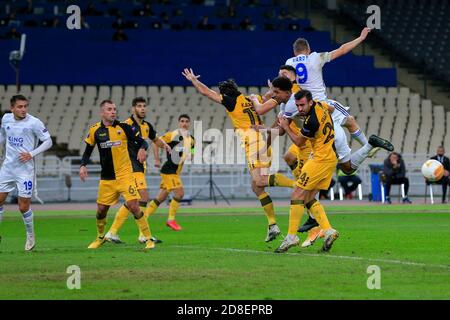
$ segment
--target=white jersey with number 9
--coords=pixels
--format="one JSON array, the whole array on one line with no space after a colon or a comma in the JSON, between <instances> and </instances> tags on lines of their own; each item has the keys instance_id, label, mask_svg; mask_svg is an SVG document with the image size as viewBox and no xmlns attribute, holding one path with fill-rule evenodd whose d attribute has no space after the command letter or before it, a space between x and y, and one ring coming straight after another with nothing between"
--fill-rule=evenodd
<instances>
[{"instance_id":1,"label":"white jersey with number 9","mask_svg":"<svg viewBox=\"0 0 450 320\"><path fill-rule=\"evenodd\" d=\"M323 101L327 99L326 88L323 80L322 69L325 63L330 62L331 52L323 52L321 53L313 52L308 55L298 55L287 60L285 64L293 67L296 69L297 81L301 88L311 92L314 100Z\"/></svg>"}]
</instances>

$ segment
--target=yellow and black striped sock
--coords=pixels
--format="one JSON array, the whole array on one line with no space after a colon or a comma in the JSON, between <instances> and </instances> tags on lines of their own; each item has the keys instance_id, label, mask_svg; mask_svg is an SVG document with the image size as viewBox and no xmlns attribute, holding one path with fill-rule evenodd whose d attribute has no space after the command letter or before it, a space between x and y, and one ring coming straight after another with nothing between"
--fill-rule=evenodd
<instances>
[{"instance_id":1,"label":"yellow and black striped sock","mask_svg":"<svg viewBox=\"0 0 450 320\"><path fill-rule=\"evenodd\" d=\"M147 218L155 212L158 208L160 204L160 203L156 198L154 199L148 203L148 207L147 205L145 212L145 217Z\"/></svg>"},{"instance_id":2,"label":"yellow and black striped sock","mask_svg":"<svg viewBox=\"0 0 450 320\"><path fill-rule=\"evenodd\" d=\"M105 234L106 218L107 217L99 219L98 216L96 220L97 233L97 237L102 238L103 238Z\"/></svg>"},{"instance_id":3,"label":"yellow and black striped sock","mask_svg":"<svg viewBox=\"0 0 450 320\"><path fill-rule=\"evenodd\" d=\"M139 205L141 212L145 212L146 211L147 203L146 201L139 201Z\"/></svg>"},{"instance_id":4,"label":"yellow and black striped sock","mask_svg":"<svg viewBox=\"0 0 450 320\"><path fill-rule=\"evenodd\" d=\"M138 219L135 218L135 221L139 229L141 235L142 234L146 239L150 239L151 237L151 233L149 225L145 216L143 212L141 212L142 214L142 216Z\"/></svg>"},{"instance_id":5,"label":"yellow and black striped sock","mask_svg":"<svg viewBox=\"0 0 450 320\"><path fill-rule=\"evenodd\" d=\"M291 235L296 235L297 233L304 210L304 201L302 200L291 200L289 219L289 223L288 234Z\"/></svg>"},{"instance_id":6,"label":"yellow and black striped sock","mask_svg":"<svg viewBox=\"0 0 450 320\"><path fill-rule=\"evenodd\" d=\"M129 214L129 210L126 205L127 204L125 204L121 206L116 214L115 218L109 232L115 235L117 235L119 231L125 222L128 218Z\"/></svg>"},{"instance_id":7,"label":"yellow and black striped sock","mask_svg":"<svg viewBox=\"0 0 450 320\"><path fill-rule=\"evenodd\" d=\"M325 230L331 229L331 226L328 219L323 206L320 203L320 202L315 199L306 204L307 209L312 213L312 214L318 223L322 230L327 231Z\"/></svg>"},{"instance_id":8,"label":"yellow and black striped sock","mask_svg":"<svg viewBox=\"0 0 450 320\"><path fill-rule=\"evenodd\" d=\"M271 186L286 187L293 188L295 185L295 181L291 179L280 173L276 173L268 176L268 185Z\"/></svg>"},{"instance_id":9,"label":"yellow and black striped sock","mask_svg":"<svg viewBox=\"0 0 450 320\"><path fill-rule=\"evenodd\" d=\"M144 212L144 216L146 220L148 217L145 213L146 212L147 202L143 201L139 201L139 207L142 213L143 212ZM139 238L141 238L143 235L141 231L139 234Z\"/></svg>"},{"instance_id":10,"label":"yellow and black striped sock","mask_svg":"<svg viewBox=\"0 0 450 320\"><path fill-rule=\"evenodd\" d=\"M180 205L180 203L181 199L180 199L173 197L170 203L169 207L169 211L168 220L175 220L176 213Z\"/></svg>"},{"instance_id":11,"label":"yellow and black striped sock","mask_svg":"<svg viewBox=\"0 0 450 320\"><path fill-rule=\"evenodd\" d=\"M272 200L270 196L267 192L264 192L264 193L258 196L258 197L265 212L268 222L269 225L276 224L276 221L274 207Z\"/></svg>"}]
</instances>

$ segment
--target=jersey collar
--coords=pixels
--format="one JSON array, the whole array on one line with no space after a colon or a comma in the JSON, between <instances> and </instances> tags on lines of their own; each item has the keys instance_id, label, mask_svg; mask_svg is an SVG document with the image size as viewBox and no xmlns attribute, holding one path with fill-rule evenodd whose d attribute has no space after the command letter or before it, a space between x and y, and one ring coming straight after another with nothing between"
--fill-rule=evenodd
<instances>
[{"instance_id":1,"label":"jersey collar","mask_svg":"<svg viewBox=\"0 0 450 320\"><path fill-rule=\"evenodd\" d=\"M317 103L314 99L313 101L313 105L312 105L310 110L308 114L306 115L309 116L312 114L312 113Z\"/></svg>"},{"instance_id":2,"label":"jersey collar","mask_svg":"<svg viewBox=\"0 0 450 320\"><path fill-rule=\"evenodd\" d=\"M132 121L132 123L138 126L140 126L138 122L136 120L133 114L132 115L131 113L130 118ZM147 123L143 118L142 123L143 124Z\"/></svg>"},{"instance_id":3,"label":"jersey collar","mask_svg":"<svg viewBox=\"0 0 450 320\"><path fill-rule=\"evenodd\" d=\"M111 126L114 127L120 124L120 121L116 120L114 120ZM106 128L106 127L103 122L104 121L100 121L100 126L104 128Z\"/></svg>"}]
</instances>

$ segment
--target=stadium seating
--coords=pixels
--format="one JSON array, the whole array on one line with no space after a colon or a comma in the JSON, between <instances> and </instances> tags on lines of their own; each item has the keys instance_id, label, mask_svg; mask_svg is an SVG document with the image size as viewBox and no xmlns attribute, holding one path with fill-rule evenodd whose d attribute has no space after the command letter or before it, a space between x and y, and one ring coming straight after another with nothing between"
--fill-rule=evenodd
<instances>
[{"instance_id":1,"label":"stadium seating","mask_svg":"<svg viewBox=\"0 0 450 320\"><path fill-rule=\"evenodd\" d=\"M305 19L283 19L281 13L283 8L270 1L259 1L255 4L249 5L244 1L240 1L239 5L234 7L234 15L230 16L227 1L221 1L215 0L210 3L213 5L192 5L191 1L177 1L173 4L151 4L150 11L141 15L137 12L144 7L142 2L118 1L110 0L106 2L79 1L75 2L80 8L84 16L84 20L92 29L112 29L119 15L123 21L122 28L127 29L133 28L150 29L163 29L164 15L169 17L168 22L171 29L184 28L196 28L202 17L208 16L210 25L216 29L221 28L225 23L237 26L247 17L251 17L252 30L262 30L267 29L269 24L278 29L289 30L309 27L310 22ZM7 20L7 14L3 18L2 10L8 6L8 12L16 12L15 20L19 26L45 27L63 28L66 24L62 22L68 4L56 3L51 1L39 0L33 1L33 9L29 12L24 12L27 7L26 1L10 1L0 0L0 18ZM94 2L95 14L87 11L88 6ZM58 23L53 25L54 19L59 19Z\"/></svg>"},{"instance_id":2,"label":"stadium seating","mask_svg":"<svg viewBox=\"0 0 450 320\"><path fill-rule=\"evenodd\" d=\"M83 142L82 137L87 131L89 126L97 121L100 100L111 99L118 105L118 115L121 120L129 116L132 99L138 95L149 99L148 119L160 134L176 127L178 114L188 113L193 120L203 120L203 129L216 128L222 131L232 127L223 109L219 106L197 93L193 87L143 86L72 86L37 85L33 86L23 85L20 91L31 98L30 112L43 120L58 144L67 144L68 149L82 151ZM445 129L450 123L450 112L446 113L443 106L433 106L430 100L421 99L418 94L410 92L408 88L364 87L330 87L329 97L351 107L350 111L356 118L361 127L368 134L378 134L386 138L391 139L397 150L402 153L433 154L437 145L441 144L450 145L450 130ZM17 92L14 85L0 86L0 99L2 111L8 110L10 97ZM240 87L243 93L262 93L265 87ZM268 124L272 124L276 117L276 112L271 112L262 118ZM288 139L281 139L283 153L289 145ZM358 147L354 140L351 146Z\"/></svg>"},{"instance_id":3,"label":"stadium seating","mask_svg":"<svg viewBox=\"0 0 450 320\"><path fill-rule=\"evenodd\" d=\"M447 0L431 0L427 1L415 0L392 1L386 0L372 0L368 1L341 1L341 8L342 12L347 14L361 25L365 25L367 17L365 14L366 10L369 5L378 5L382 13L382 30L375 30L376 34L387 43L390 48L403 57L407 58L421 68L426 68L427 72L431 72L443 80L450 82L450 53L448 50L448 46L450 35L450 22L448 18L450 14L450 7Z\"/></svg>"}]
</instances>

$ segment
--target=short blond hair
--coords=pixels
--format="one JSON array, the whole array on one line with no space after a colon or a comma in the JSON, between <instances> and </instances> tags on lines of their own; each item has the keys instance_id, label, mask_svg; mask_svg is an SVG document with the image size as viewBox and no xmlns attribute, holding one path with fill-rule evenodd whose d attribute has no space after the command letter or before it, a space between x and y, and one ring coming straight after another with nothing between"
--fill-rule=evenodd
<instances>
[{"instance_id":1,"label":"short blond hair","mask_svg":"<svg viewBox=\"0 0 450 320\"><path fill-rule=\"evenodd\" d=\"M293 47L294 52L302 52L310 50L310 48L309 44L307 40L303 38L299 38L294 42Z\"/></svg>"}]
</instances>

